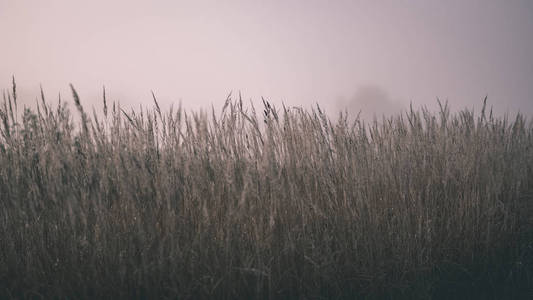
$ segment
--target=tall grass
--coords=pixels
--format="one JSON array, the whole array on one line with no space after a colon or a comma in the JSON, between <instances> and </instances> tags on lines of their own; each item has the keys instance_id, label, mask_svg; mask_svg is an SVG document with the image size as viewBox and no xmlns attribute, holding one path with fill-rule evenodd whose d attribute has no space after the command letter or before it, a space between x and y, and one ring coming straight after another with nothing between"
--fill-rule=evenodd
<instances>
[{"instance_id":1,"label":"tall grass","mask_svg":"<svg viewBox=\"0 0 533 300\"><path fill-rule=\"evenodd\" d=\"M252 105L244 105L241 100L228 98L221 113L210 111L188 112L180 108L162 112L154 96L154 107L132 112L104 99L104 113L88 115L72 87L77 117L72 115L64 101L52 106L44 99L33 109L17 110L16 85L5 93L0 115L0 297L26 298L35 297L114 298L263 298L368 298L502 298L531 296L533 273L533 127L520 113L514 118L496 117L484 110L478 114L467 110L452 114L445 103L437 114L422 109L367 124L342 114L334 123L318 107L314 110L276 108L267 102L258 114Z\"/></svg>"}]
</instances>

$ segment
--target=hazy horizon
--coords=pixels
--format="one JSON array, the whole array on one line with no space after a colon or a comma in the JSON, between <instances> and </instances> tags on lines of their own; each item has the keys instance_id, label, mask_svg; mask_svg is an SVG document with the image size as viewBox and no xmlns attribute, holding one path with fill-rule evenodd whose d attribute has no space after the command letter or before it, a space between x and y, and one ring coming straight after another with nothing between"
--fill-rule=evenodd
<instances>
[{"instance_id":1,"label":"hazy horizon","mask_svg":"<svg viewBox=\"0 0 533 300\"><path fill-rule=\"evenodd\" d=\"M84 105L100 105L103 85L110 99L119 101L125 106L152 105L150 91L154 91L163 107L178 102L189 108L220 106L229 92L242 93L244 100L265 98L276 104L310 106L318 103L331 112L346 108L356 114L361 108L367 115L393 112L410 105L436 107L437 99L448 100L453 109L480 107L485 96L498 113L519 111L533 116L533 2L524 0L506 1L337 1L333 3L326 1L230 1L226 2L198 1L192 4L184 1L46 1L0 1L0 35L3 41L0 50L0 89L11 89L11 76L15 76L20 97L24 104L33 105L41 84L49 100L56 99L59 92L70 100L69 82L76 87Z\"/></svg>"}]
</instances>

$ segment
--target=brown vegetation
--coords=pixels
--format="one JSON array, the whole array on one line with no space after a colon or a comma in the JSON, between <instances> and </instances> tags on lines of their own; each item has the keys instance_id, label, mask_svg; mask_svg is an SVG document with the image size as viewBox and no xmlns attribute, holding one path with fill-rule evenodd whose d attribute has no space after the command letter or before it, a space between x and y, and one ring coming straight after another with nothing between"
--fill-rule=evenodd
<instances>
[{"instance_id":1,"label":"brown vegetation","mask_svg":"<svg viewBox=\"0 0 533 300\"><path fill-rule=\"evenodd\" d=\"M266 102L262 117L239 101L227 100L221 115L211 112L161 111L156 101L153 110L125 111L116 104L105 103L103 118L85 113L73 88L74 101L81 118L73 119L65 103L52 107L43 100L37 109L17 113L16 87L5 95L0 117L0 297L148 298L297 299L332 298L397 299L530 297L533 275L531 216L533 181L533 127L521 114L511 120L483 111L478 117L470 110L451 115L446 104L436 116L423 109L371 123L349 122L345 114L332 123L321 110L277 109Z\"/></svg>"}]
</instances>

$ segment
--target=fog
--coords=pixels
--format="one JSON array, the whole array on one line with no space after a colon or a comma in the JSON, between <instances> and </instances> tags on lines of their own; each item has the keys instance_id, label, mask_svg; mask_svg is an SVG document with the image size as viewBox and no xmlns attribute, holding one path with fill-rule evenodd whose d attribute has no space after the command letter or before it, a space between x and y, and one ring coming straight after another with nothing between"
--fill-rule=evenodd
<instances>
[{"instance_id":1,"label":"fog","mask_svg":"<svg viewBox=\"0 0 533 300\"><path fill-rule=\"evenodd\" d=\"M436 107L438 98L449 103L454 109L479 108L485 95L498 113L519 111L533 116L533 0L495 1L431 1L423 0L401 1L135 1L0 0L0 89L10 89L11 77L15 76L21 101L27 105L34 103L41 84L49 100L60 93L70 100L69 82L76 87L85 106L100 106L103 85L112 100L120 101L123 106L152 105L150 90L156 94L162 106L180 103L190 108L221 106L229 92L241 93L245 99L259 100L263 97L276 104L311 106L317 102L330 113L346 108L352 113L369 117L374 114L393 113L410 105Z\"/></svg>"}]
</instances>

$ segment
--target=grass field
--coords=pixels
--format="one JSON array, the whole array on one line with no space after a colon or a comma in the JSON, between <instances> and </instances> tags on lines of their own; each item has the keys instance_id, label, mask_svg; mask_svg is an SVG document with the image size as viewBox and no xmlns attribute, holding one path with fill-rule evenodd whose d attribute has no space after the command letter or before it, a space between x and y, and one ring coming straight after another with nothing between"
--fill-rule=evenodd
<instances>
[{"instance_id":1,"label":"grass field","mask_svg":"<svg viewBox=\"0 0 533 300\"><path fill-rule=\"evenodd\" d=\"M189 112L180 108L161 111L154 96L153 108L132 112L104 99L104 111L90 114L82 107L73 87L72 115L64 99L53 105L43 99L34 110L18 108L15 83L12 90L5 92L0 114L0 298L42 298L311 299L528 299L533 296L533 125L524 116L496 117L485 105L482 112L464 111L452 114L445 103L437 113L420 108L377 122L362 123L343 114L334 122L319 109L276 108L267 102L259 111L237 99L227 99L222 112L206 111Z\"/></svg>"}]
</instances>

